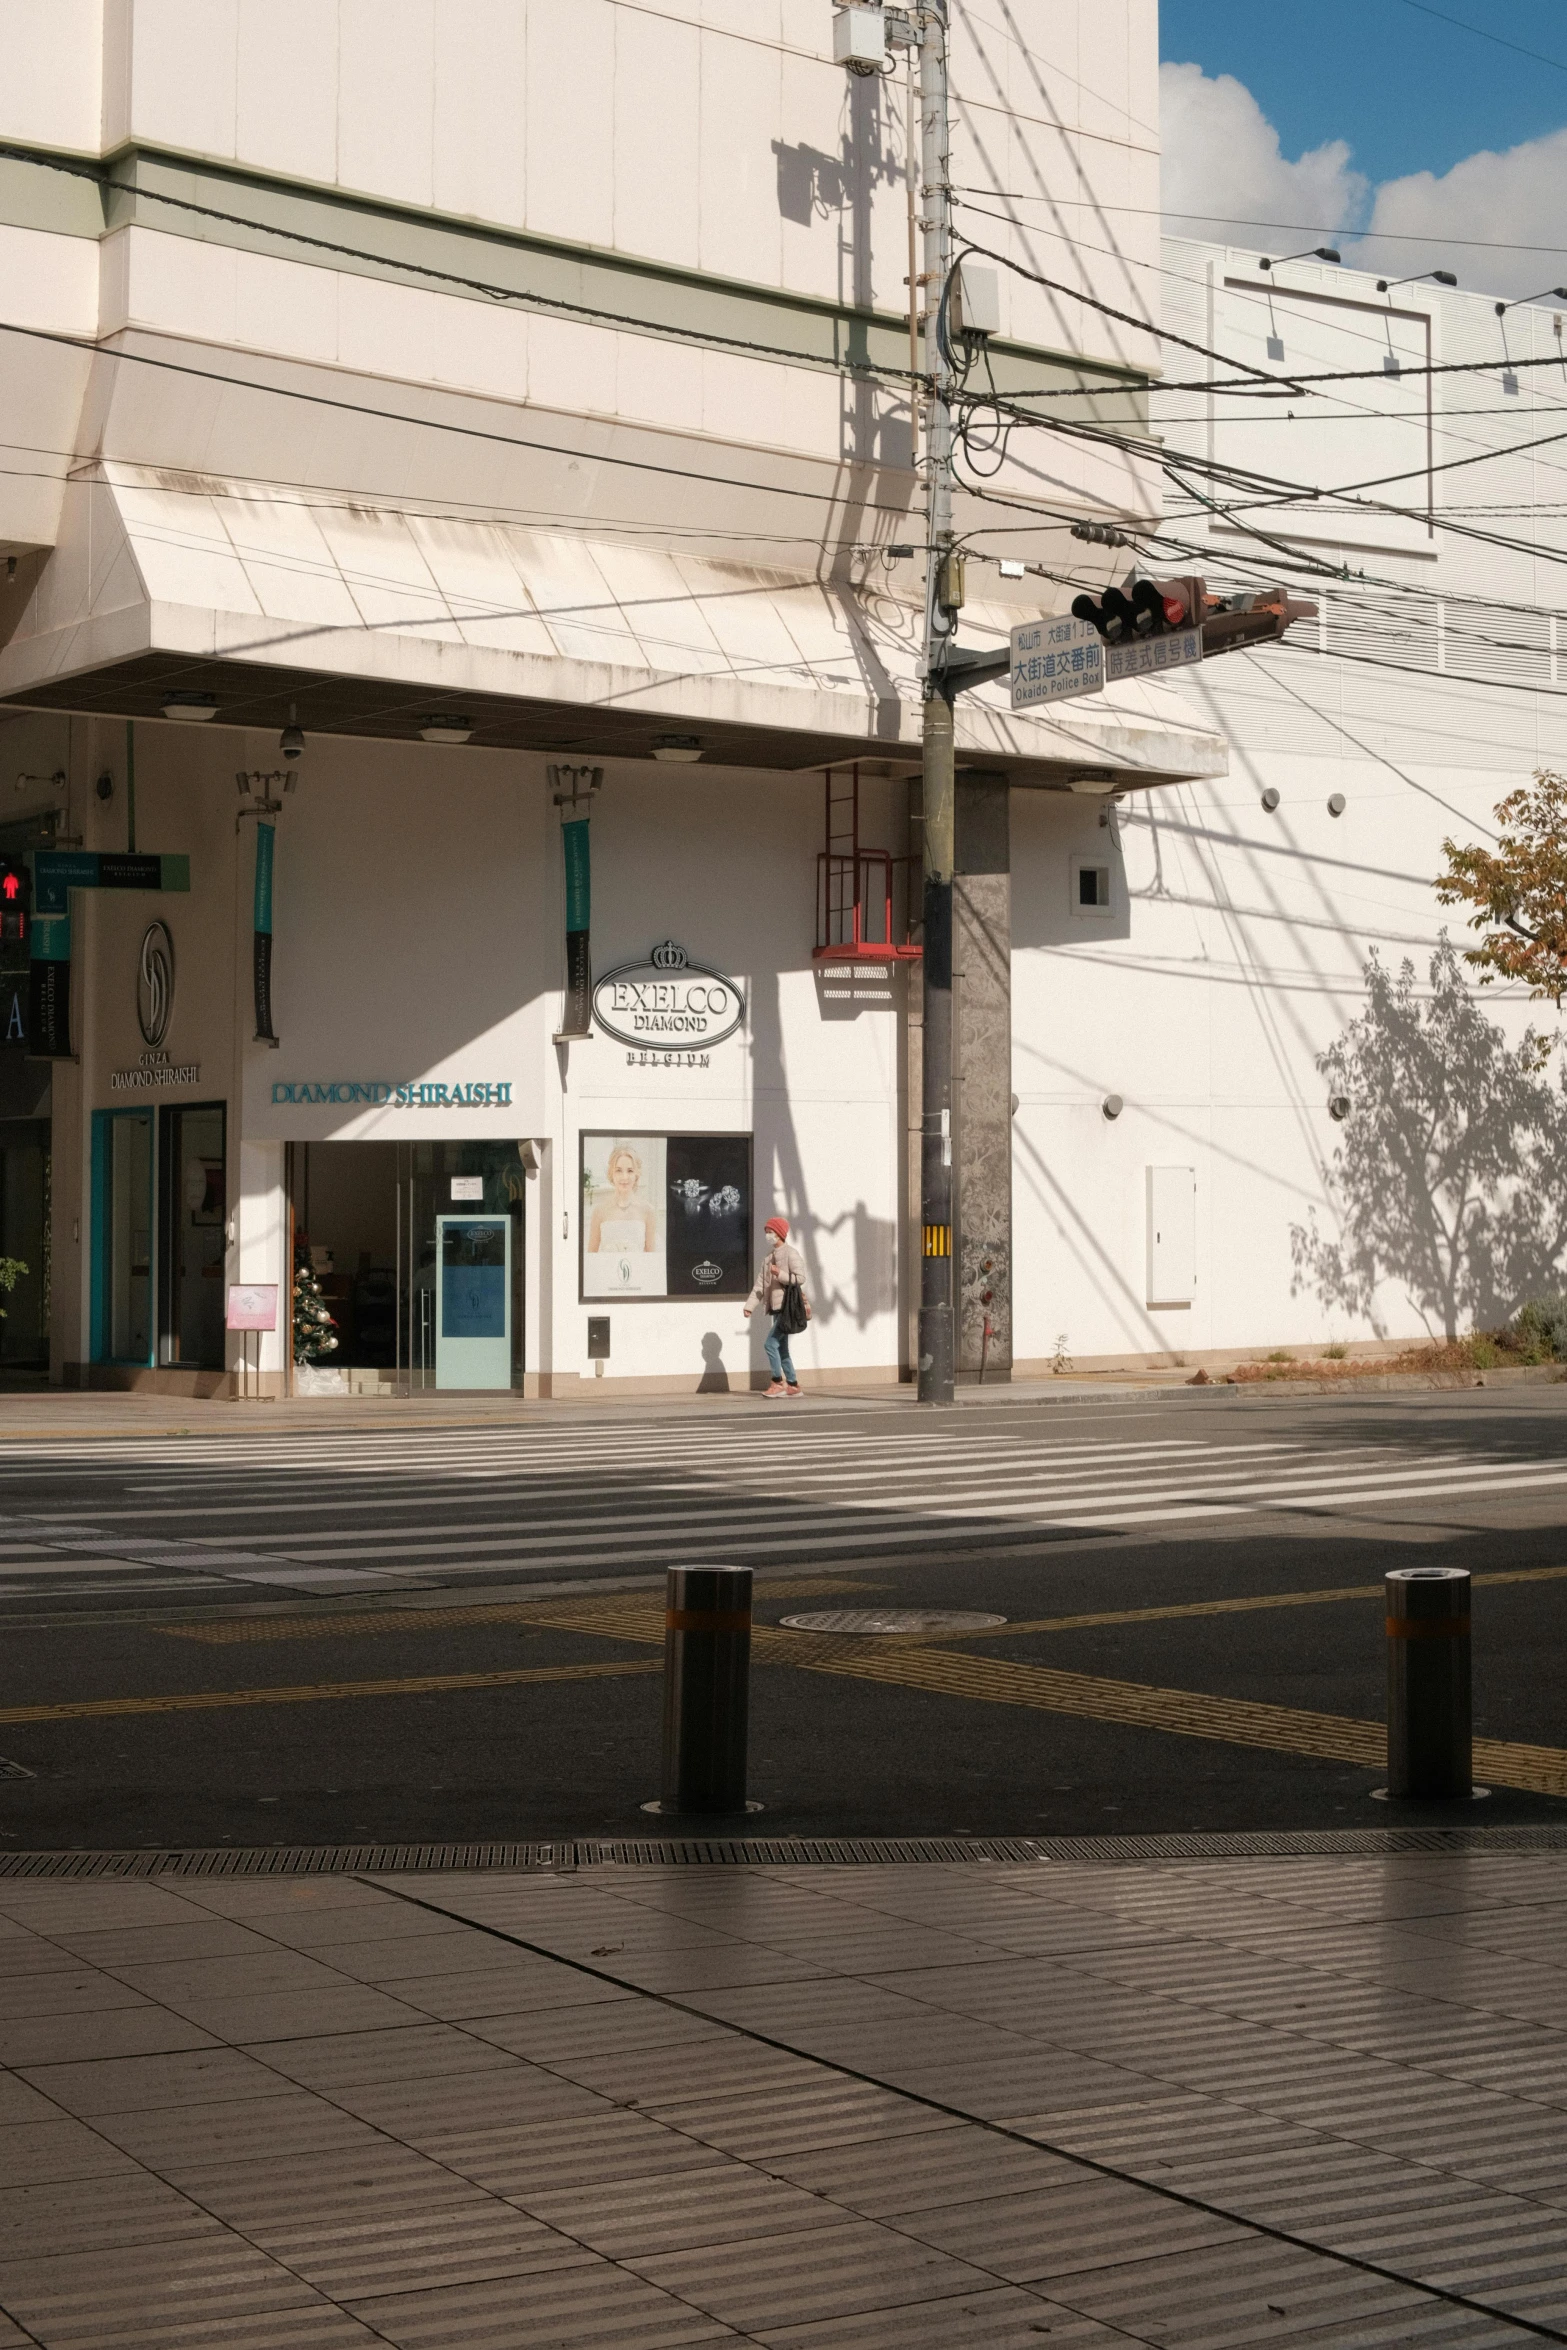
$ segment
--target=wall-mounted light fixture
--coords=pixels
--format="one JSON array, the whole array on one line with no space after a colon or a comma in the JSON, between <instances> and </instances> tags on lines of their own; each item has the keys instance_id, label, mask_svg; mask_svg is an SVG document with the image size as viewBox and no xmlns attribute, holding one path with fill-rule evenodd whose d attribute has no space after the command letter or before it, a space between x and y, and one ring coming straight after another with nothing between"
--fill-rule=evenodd
<instances>
[{"instance_id":1,"label":"wall-mounted light fixture","mask_svg":"<svg viewBox=\"0 0 1567 2350\"><path fill-rule=\"evenodd\" d=\"M1353 1106L1350 1097L1340 1094L1330 1098L1327 1106L1330 1118L1340 1124L1346 1120Z\"/></svg>"},{"instance_id":2,"label":"wall-mounted light fixture","mask_svg":"<svg viewBox=\"0 0 1567 2350\"><path fill-rule=\"evenodd\" d=\"M216 715L219 706L214 696L200 693L175 693L162 703L162 715L168 719L189 722L202 722L210 719Z\"/></svg>"},{"instance_id":3,"label":"wall-mounted light fixture","mask_svg":"<svg viewBox=\"0 0 1567 2350\"><path fill-rule=\"evenodd\" d=\"M1101 1104L1102 1114L1107 1121L1113 1121L1121 1116L1124 1106L1123 1097L1116 1093L1110 1093L1105 1096Z\"/></svg>"},{"instance_id":4,"label":"wall-mounted light fixture","mask_svg":"<svg viewBox=\"0 0 1567 2350\"><path fill-rule=\"evenodd\" d=\"M429 744L455 746L467 743L474 731L475 721L467 714L434 714L420 721L420 738Z\"/></svg>"},{"instance_id":5,"label":"wall-mounted light fixture","mask_svg":"<svg viewBox=\"0 0 1567 2350\"><path fill-rule=\"evenodd\" d=\"M665 734L655 737L651 746L653 759L669 763L694 763L702 757L703 748L700 738L690 735Z\"/></svg>"}]
</instances>

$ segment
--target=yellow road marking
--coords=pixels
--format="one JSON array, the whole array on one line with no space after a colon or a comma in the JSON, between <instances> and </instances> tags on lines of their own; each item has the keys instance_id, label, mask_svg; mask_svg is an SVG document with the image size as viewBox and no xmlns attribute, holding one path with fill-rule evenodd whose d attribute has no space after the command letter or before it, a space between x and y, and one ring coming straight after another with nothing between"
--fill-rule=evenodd
<instances>
[{"instance_id":1,"label":"yellow road marking","mask_svg":"<svg viewBox=\"0 0 1567 2350\"><path fill-rule=\"evenodd\" d=\"M563 1682L653 1674L663 1670L659 1659L639 1659L493 1671L222 1691L204 1691L77 1701L0 1709L0 1722L9 1725L126 1716L487 1689L525 1684Z\"/></svg>"},{"instance_id":2,"label":"yellow road marking","mask_svg":"<svg viewBox=\"0 0 1567 2350\"><path fill-rule=\"evenodd\" d=\"M1385 1729L1379 1722L1076 1673L907 1641L821 1637L762 1626L753 1634L753 1653L760 1663L911 1688L968 1701L1019 1706L1097 1721L1373 1768L1386 1764ZM658 1673L660 1657L633 1660L272 1688L103 1699L0 1709L0 1725L469 1690ZM534 1626L663 1648L662 1603L654 1596L630 1596L540 1606L526 1609L525 1620ZM1474 1767L1484 1782L1554 1796L1567 1796L1567 1750L1509 1741L1476 1739ZM1269 1595L1255 1604L1308 1604L1314 1600L1382 1597L1381 1585L1310 1594ZM1012 1633L1167 1614L1153 1610L1007 1626ZM1567 1574L1564 1568L1498 1571L1476 1581L1521 1582ZM1192 1603L1195 1610L1213 1611L1228 1603Z\"/></svg>"},{"instance_id":3,"label":"yellow road marking","mask_svg":"<svg viewBox=\"0 0 1567 2350\"><path fill-rule=\"evenodd\" d=\"M753 1636L753 1653L759 1662L919 1689L964 1700L1024 1706L1106 1722L1380 1768L1386 1762L1386 1732L1382 1723L1063 1671L905 1641L834 1638L758 1627ZM1567 1750L1480 1738L1474 1742L1474 1766L1484 1782L1540 1793L1567 1796ZM644 1611L640 1623L623 1607L611 1623L609 1607L553 1607L548 1618L556 1629L662 1644L662 1627ZM1518 1570L1517 1578L1559 1570Z\"/></svg>"},{"instance_id":4,"label":"yellow road marking","mask_svg":"<svg viewBox=\"0 0 1567 2350\"><path fill-rule=\"evenodd\" d=\"M164 1635L215 1645L453 1628L494 1623L519 1623L537 1627L539 1603L479 1603L457 1607L422 1609L405 1607L377 1610L330 1612L295 1616L223 1618L210 1622L155 1625L151 1628ZM858 1577L769 1578L765 1588L769 1597L792 1599L886 1590L889 1586L868 1584ZM661 1591L637 1595L633 1603L661 1626L665 1597ZM625 1607L628 1599L617 1594L593 1606Z\"/></svg>"},{"instance_id":5,"label":"yellow road marking","mask_svg":"<svg viewBox=\"0 0 1567 2350\"><path fill-rule=\"evenodd\" d=\"M1114 1625L1353 1601L1386 1599L1384 1584L1372 1584L1283 1593L1261 1594L1013 1622L962 1634L963 1641ZM1567 1564L1533 1569L1476 1572L1471 1579L1475 1585L1513 1584L1567 1578Z\"/></svg>"}]
</instances>

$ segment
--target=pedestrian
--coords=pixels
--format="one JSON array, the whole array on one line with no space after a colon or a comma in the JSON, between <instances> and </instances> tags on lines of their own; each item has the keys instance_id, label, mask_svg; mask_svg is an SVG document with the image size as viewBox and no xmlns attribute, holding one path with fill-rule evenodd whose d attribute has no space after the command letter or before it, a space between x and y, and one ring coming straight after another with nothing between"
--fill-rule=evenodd
<instances>
[{"instance_id":1,"label":"pedestrian","mask_svg":"<svg viewBox=\"0 0 1567 2350\"><path fill-rule=\"evenodd\" d=\"M802 1392L791 1358L790 1339L804 1325L790 1321L791 1285L796 1285L805 1320L810 1320L811 1308L806 1292L806 1268L800 1252L789 1240L789 1222L781 1216L769 1219L764 1228L770 1242L743 1310L748 1319L758 1304L773 1317L764 1345L773 1380L765 1392L771 1398L800 1396Z\"/></svg>"}]
</instances>

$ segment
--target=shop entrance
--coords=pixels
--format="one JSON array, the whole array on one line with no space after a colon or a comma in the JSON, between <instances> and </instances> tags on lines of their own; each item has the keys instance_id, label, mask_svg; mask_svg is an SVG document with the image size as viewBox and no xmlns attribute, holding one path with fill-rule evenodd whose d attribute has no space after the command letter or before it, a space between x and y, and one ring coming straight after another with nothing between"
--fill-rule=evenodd
<instances>
[{"instance_id":1,"label":"shop entrance","mask_svg":"<svg viewBox=\"0 0 1567 2350\"><path fill-rule=\"evenodd\" d=\"M520 1391L523 1383L524 1145L513 1141L440 1141L411 1143L314 1142L289 1145L289 1192L297 1295L315 1287L333 1322L323 1332L337 1344L320 1348L307 1316L295 1315L295 1387L302 1392Z\"/></svg>"},{"instance_id":2,"label":"shop entrance","mask_svg":"<svg viewBox=\"0 0 1567 2350\"><path fill-rule=\"evenodd\" d=\"M225 1261L227 1245L226 1110L223 1103L93 1113L93 1361L130 1367L222 1371L225 1361Z\"/></svg>"}]
</instances>

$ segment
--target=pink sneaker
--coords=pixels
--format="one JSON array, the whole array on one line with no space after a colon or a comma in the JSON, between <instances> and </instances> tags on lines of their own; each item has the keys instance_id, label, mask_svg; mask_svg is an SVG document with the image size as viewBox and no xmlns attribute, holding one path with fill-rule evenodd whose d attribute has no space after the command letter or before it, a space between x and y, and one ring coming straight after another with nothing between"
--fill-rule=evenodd
<instances>
[{"instance_id":1,"label":"pink sneaker","mask_svg":"<svg viewBox=\"0 0 1567 2350\"><path fill-rule=\"evenodd\" d=\"M800 1385L796 1383L788 1386L786 1392L792 1398L798 1398L802 1395L803 1391Z\"/></svg>"},{"instance_id":2,"label":"pink sneaker","mask_svg":"<svg viewBox=\"0 0 1567 2350\"><path fill-rule=\"evenodd\" d=\"M774 1382L764 1391L767 1398L777 1398L786 1395L789 1391L782 1382Z\"/></svg>"}]
</instances>

